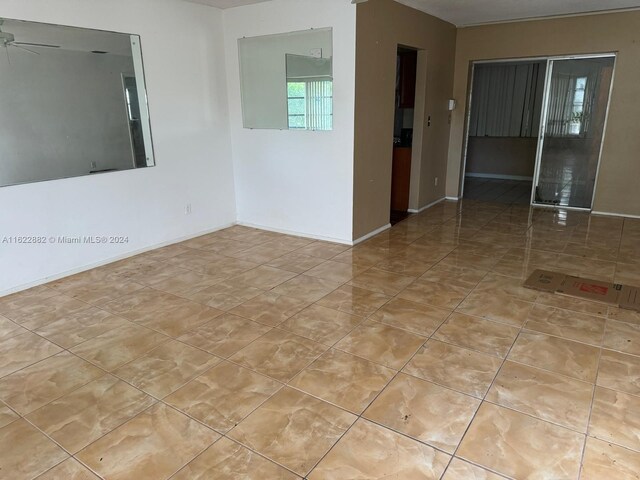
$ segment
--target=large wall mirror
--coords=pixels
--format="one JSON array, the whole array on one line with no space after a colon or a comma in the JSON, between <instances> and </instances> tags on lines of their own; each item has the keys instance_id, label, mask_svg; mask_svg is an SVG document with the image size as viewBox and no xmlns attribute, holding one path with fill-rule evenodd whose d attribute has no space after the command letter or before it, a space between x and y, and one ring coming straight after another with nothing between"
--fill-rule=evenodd
<instances>
[{"instance_id":1,"label":"large wall mirror","mask_svg":"<svg viewBox=\"0 0 640 480\"><path fill-rule=\"evenodd\" d=\"M238 39L243 117L243 127L254 129L333 130L333 58L332 29L324 28L291 33Z\"/></svg>"},{"instance_id":2,"label":"large wall mirror","mask_svg":"<svg viewBox=\"0 0 640 480\"><path fill-rule=\"evenodd\" d=\"M154 159L141 49L140 36L0 18L0 186L19 184L153 166Z\"/></svg>"}]
</instances>

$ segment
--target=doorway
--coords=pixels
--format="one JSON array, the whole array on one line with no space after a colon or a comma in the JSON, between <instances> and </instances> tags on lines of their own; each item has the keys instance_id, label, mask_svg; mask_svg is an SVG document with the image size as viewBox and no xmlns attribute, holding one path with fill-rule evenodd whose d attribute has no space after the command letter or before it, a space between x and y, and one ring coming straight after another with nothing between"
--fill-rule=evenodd
<instances>
[{"instance_id":1,"label":"doorway","mask_svg":"<svg viewBox=\"0 0 640 480\"><path fill-rule=\"evenodd\" d=\"M591 209L592 205L612 83L615 59L615 54L572 56L486 62L477 62L473 64L461 189L463 198L514 204Z\"/></svg>"},{"instance_id":2,"label":"doorway","mask_svg":"<svg viewBox=\"0 0 640 480\"><path fill-rule=\"evenodd\" d=\"M464 198L502 203L529 204L534 177L539 128L543 102L546 68L546 60L531 61L515 61L477 64L473 70L471 112L468 130L466 166L464 178Z\"/></svg>"},{"instance_id":3,"label":"doorway","mask_svg":"<svg viewBox=\"0 0 640 480\"><path fill-rule=\"evenodd\" d=\"M394 225L408 216L411 178L411 171L416 90L418 51L407 47L399 46L397 51L394 132L392 167L391 201L390 208L390 223Z\"/></svg>"}]
</instances>

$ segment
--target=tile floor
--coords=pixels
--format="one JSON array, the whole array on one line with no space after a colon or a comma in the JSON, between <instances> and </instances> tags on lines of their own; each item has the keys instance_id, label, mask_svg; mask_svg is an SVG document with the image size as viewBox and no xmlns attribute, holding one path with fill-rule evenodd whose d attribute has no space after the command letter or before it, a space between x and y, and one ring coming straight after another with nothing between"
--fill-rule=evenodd
<instances>
[{"instance_id":1,"label":"tile floor","mask_svg":"<svg viewBox=\"0 0 640 480\"><path fill-rule=\"evenodd\" d=\"M543 479L626 480L640 478L640 314L521 288L521 282L535 268L555 269L620 282L640 284L640 221L466 200L461 203L442 203L353 248L266 232L239 226L150 252L0 299L0 477L4 479L314 479Z\"/></svg>"}]
</instances>

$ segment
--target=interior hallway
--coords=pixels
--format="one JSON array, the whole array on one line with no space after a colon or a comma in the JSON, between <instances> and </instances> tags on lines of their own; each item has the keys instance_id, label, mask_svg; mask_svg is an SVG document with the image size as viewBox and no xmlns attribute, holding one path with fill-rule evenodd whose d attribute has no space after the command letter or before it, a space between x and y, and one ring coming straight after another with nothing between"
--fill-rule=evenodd
<instances>
[{"instance_id":1,"label":"interior hallway","mask_svg":"<svg viewBox=\"0 0 640 480\"><path fill-rule=\"evenodd\" d=\"M519 285L535 267L640 285L640 221L513 205L466 200L439 204L354 248L237 226L89 271L0 299L0 470L3 478L223 479L320 479L379 478L467 480L471 478L632 479L640 469L640 315L594 303L524 289Z\"/></svg>"}]
</instances>

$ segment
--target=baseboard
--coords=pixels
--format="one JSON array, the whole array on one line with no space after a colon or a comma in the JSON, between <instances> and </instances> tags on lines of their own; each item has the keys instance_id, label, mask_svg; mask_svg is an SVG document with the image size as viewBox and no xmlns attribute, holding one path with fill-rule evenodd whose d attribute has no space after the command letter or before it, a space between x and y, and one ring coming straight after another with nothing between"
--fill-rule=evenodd
<instances>
[{"instance_id":1,"label":"baseboard","mask_svg":"<svg viewBox=\"0 0 640 480\"><path fill-rule=\"evenodd\" d=\"M0 292L0 297L45 284L72 275L80 273L128 258L153 250L185 241L230 227L237 223L234 222L186 236L170 240L132 251L124 253L120 255L72 269L31 282Z\"/></svg>"},{"instance_id":2,"label":"baseboard","mask_svg":"<svg viewBox=\"0 0 640 480\"><path fill-rule=\"evenodd\" d=\"M408 209L408 212L413 213L419 213L442 202L446 200L446 197L442 197L442 198L422 207L418 209Z\"/></svg>"},{"instance_id":3,"label":"baseboard","mask_svg":"<svg viewBox=\"0 0 640 480\"><path fill-rule=\"evenodd\" d=\"M353 240L352 245L356 245L363 242L376 235L382 232L391 228L391 224L390 223L388 224L383 226L365 235L360 237L357 239Z\"/></svg>"},{"instance_id":4,"label":"baseboard","mask_svg":"<svg viewBox=\"0 0 640 480\"><path fill-rule=\"evenodd\" d=\"M460 200L461 198L462 197L452 196L448 196L444 198L446 199L444 200L449 201L454 201L456 202Z\"/></svg>"},{"instance_id":5,"label":"baseboard","mask_svg":"<svg viewBox=\"0 0 640 480\"><path fill-rule=\"evenodd\" d=\"M591 213L595 215L608 216L627 218L640 219L640 215L636 215L626 214L607 212L599 211L592 211Z\"/></svg>"},{"instance_id":6,"label":"baseboard","mask_svg":"<svg viewBox=\"0 0 640 480\"><path fill-rule=\"evenodd\" d=\"M282 229L270 227L262 225L239 221L237 224L243 226L254 228L271 232L278 233L306 238L323 241L347 245L352 246L353 242L343 239L338 239L330 237L326 237L317 235Z\"/></svg>"},{"instance_id":7,"label":"baseboard","mask_svg":"<svg viewBox=\"0 0 640 480\"><path fill-rule=\"evenodd\" d=\"M496 174L471 173L466 173L464 177L479 178L511 180L532 181L534 177L528 176L506 175Z\"/></svg>"}]
</instances>

